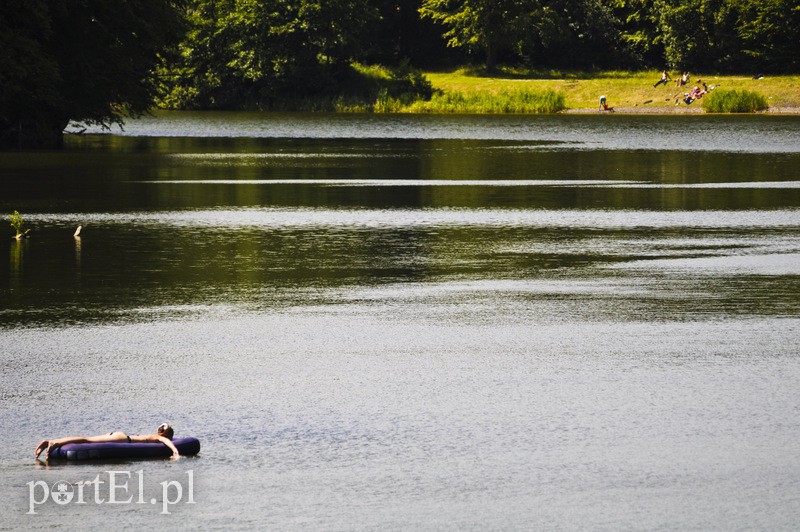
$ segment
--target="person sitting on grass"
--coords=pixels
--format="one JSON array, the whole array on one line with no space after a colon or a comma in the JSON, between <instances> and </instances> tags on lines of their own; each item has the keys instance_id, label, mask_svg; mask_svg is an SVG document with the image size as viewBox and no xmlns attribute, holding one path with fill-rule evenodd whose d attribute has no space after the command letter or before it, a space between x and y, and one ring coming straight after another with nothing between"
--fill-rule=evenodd
<instances>
[{"instance_id":1,"label":"person sitting on grass","mask_svg":"<svg viewBox=\"0 0 800 532\"><path fill-rule=\"evenodd\" d=\"M157 429L157 434L137 435L130 436L122 432L117 431L102 435L85 437L71 437L49 440L42 440L35 450L35 457L38 459L41 453L45 451L45 461L47 461L51 452L60 447L67 444L78 443L123 443L144 442L161 443L167 446L172 452L172 458L175 459L179 457L179 451L172 442L174 431L172 427L167 423L163 423Z\"/></svg>"},{"instance_id":2,"label":"person sitting on grass","mask_svg":"<svg viewBox=\"0 0 800 532\"><path fill-rule=\"evenodd\" d=\"M682 76L680 78L676 79L676 86L680 87L686 85L688 82L689 76L689 72L684 72Z\"/></svg>"},{"instance_id":3,"label":"person sitting on grass","mask_svg":"<svg viewBox=\"0 0 800 532\"><path fill-rule=\"evenodd\" d=\"M661 84L665 85L666 86L668 81L671 81L672 79L669 75L668 70L664 69L661 75L661 79L654 84L654 88Z\"/></svg>"}]
</instances>

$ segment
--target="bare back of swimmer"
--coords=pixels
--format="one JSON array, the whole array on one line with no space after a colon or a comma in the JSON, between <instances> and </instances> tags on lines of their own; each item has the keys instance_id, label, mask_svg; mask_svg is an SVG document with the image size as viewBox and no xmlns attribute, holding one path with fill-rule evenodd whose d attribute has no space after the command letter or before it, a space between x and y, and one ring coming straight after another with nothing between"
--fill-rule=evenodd
<instances>
[{"instance_id":1,"label":"bare back of swimmer","mask_svg":"<svg viewBox=\"0 0 800 532\"><path fill-rule=\"evenodd\" d=\"M51 452L56 449L64 445L74 443L103 443L108 442L121 443L144 442L161 443L167 446L172 452L172 458L175 459L179 457L179 452L171 440L174 434L173 428L168 423L164 423L157 428L156 434L138 435L127 435L126 433L117 431L102 435L83 437L71 437L48 440L42 440L35 450L35 457L38 459L42 452L45 452L45 461L47 461Z\"/></svg>"}]
</instances>

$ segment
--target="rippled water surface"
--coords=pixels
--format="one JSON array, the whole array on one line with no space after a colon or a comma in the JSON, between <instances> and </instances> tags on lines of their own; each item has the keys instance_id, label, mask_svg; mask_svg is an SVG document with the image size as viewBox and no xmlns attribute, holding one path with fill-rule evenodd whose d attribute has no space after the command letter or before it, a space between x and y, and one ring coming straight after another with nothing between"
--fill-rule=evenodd
<instances>
[{"instance_id":1,"label":"rippled water surface","mask_svg":"<svg viewBox=\"0 0 800 532\"><path fill-rule=\"evenodd\" d=\"M32 236L0 245L0 429L7 451L0 456L0 528L129 526L296 529L795 529L800 519L800 359L800 120L793 117L638 117L624 116L475 117L171 113L128 123L124 132L69 135L65 151L0 153L1 210L22 212ZM42 437L149 431L165 420L203 442L200 456L176 461L35 465L32 450ZM194 473L194 504L176 504L166 516L157 504L43 504L29 516L29 482L82 482L110 470L141 471L152 487Z\"/></svg>"}]
</instances>

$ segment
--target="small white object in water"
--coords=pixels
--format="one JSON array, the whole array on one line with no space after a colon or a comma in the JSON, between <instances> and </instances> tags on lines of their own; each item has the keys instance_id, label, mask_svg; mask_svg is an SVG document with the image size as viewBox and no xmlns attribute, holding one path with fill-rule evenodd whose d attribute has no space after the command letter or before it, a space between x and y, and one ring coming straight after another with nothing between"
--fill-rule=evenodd
<instances>
[{"instance_id":1,"label":"small white object in water","mask_svg":"<svg viewBox=\"0 0 800 532\"><path fill-rule=\"evenodd\" d=\"M79 225L76 230L73 236L75 237L79 237L82 227L83 226Z\"/></svg>"}]
</instances>

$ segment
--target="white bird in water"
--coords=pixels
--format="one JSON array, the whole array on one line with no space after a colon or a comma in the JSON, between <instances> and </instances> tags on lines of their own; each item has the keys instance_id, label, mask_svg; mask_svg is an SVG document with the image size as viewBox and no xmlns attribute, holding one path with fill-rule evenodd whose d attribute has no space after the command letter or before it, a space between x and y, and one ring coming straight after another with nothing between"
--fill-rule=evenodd
<instances>
[{"instance_id":1,"label":"white bird in water","mask_svg":"<svg viewBox=\"0 0 800 532\"><path fill-rule=\"evenodd\" d=\"M79 237L82 227L83 226L79 225L76 230L73 236L75 237Z\"/></svg>"}]
</instances>

